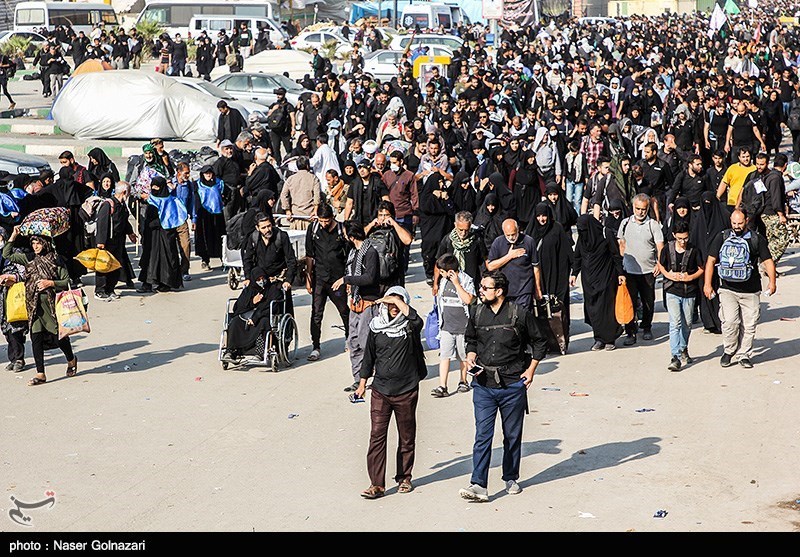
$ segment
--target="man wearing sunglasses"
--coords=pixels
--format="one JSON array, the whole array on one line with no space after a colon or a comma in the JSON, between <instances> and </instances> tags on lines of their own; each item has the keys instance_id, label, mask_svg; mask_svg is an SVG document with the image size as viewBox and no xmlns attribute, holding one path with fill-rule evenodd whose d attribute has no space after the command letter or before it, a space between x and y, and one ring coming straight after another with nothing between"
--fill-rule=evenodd
<instances>
[{"instance_id":1,"label":"man wearing sunglasses","mask_svg":"<svg viewBox=\"0 0 800 557\"><path fill-rule=\"evenodd\" d=\"M480 304L471 306L465 336L467 370L471 370L473 376L472 387L476 430L473 448L473 470L469 487L459 490L462 498L478 502L488 502L488 479L496 415L500 412L504 440L503 445L502 477L508 494L513 495L522 492L518 483L523 423L524 416L527 412L527 392L539 362L546 354L547 341L532 313L506 299L510 282L501 271L491 271L483 275L479 288ZM531 353L525 351L530 345Z\"/></svg>"}]
</instances>

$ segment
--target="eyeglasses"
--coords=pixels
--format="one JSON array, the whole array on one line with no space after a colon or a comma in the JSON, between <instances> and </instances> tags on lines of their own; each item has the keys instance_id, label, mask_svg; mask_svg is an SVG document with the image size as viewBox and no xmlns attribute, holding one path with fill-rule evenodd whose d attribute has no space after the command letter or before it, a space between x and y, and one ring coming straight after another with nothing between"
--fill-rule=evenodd
<instances>
[{"instance_id":1,"label":"eyeglasses","mask_svg":"<svg viewBox=\"0 0 800 557\"><path fill-rule=\"evenodd\" d=\"M488 290L495 290L498 288L496 287L490 286L486 286L482 284L479 286L479 290L487 291Z\"/></svg>"},{"instance_id":2,"label":"eyeglasses","mask_svg":"<svg viewBox=\"0 0 800 557\"><path fill-rule=\"evenodd\" d=\"M675 237L675 241L683 243L688 242L689 238L688 237L684 238Z\"/></svg>"}]
</instances>

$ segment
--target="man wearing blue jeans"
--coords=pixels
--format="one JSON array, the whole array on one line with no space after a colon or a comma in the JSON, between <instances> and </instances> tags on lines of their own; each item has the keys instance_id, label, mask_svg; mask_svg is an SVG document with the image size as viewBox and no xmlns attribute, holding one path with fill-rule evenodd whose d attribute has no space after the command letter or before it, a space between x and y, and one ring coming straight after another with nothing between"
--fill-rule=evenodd
<instances>
[{"instance_id":1,"label":"man wearing blue jeans","mask_svg":"<svg viewBox=\"0 0 800 557\"><path fill-rule=\"evenodd\" d=\"M481 280L479 290L481 305L471 305L465 336L467 369L474 370L472 386L476 430L473 451L473 470L469 487L460 490L461 497L470 501L488 502L488 477L496 415L499 410L503 431L503 451L502 476L507 493L511 495L520 493L521 489L517 482L520 468L523 421L527 408L527 392L539 362L546 354L547 341L532 313L516 304L507 301L508 279L501 271L492 271L485 274ZM525 353L528 346L532 348L532 355Z\"/></svg>"},{"instance_id":2,"label":"man wearing blue jeans","mask_svg":"<svg viewBox=\"0 0 800 557\"><path fill-rule=\"evenodd\" d=\"M688 342L691 330L693 312L699 289L699 280L705 271L700 252L689 243L689 223L685 221L677 221L673 227L674 240L670 241L660 253L659 268L664 278L663 287L666 294L666 304L670 322L669 331L671 358L668 369L677 373L684 366L690 364L692 360L688 353Z\"/></svg>"}]
</instances>

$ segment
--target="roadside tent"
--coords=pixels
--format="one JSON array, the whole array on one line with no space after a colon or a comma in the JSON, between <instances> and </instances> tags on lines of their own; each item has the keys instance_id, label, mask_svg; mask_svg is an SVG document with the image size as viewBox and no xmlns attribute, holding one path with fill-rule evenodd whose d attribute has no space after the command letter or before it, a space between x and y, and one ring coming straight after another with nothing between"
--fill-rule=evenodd
<instances>
[{"instance_id":1,"label":"roadside tent","mask_svg":"<svg viewBox=\"0 0 800 557\"><path fill-rule=\"evenodd\" d=\"M201 142L213 141L216 135L218 112L216 108L217 99L190 88L176 80L158 73L142 72L135 69L81 73L71 77L60 92L52 108L52 118L63 131L80 139L149 139L153 137Z\"/></svg>"}]
</instances>

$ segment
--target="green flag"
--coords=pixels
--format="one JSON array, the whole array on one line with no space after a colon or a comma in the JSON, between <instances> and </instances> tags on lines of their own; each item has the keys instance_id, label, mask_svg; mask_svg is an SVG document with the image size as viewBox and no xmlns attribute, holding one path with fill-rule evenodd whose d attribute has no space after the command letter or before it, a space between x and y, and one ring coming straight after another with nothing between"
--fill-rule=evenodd
<instances>
[{"instance_id":1,"label":"green flag","mask_svg":"<svg viewBox=\"0 0 800 557\"><path fill-rule=\"evenodd\" d=\"M739 14L740 10L738 6L734 0L727 0L724 7L725 12L732 15Z\"/></svg>"}]
</instances>

